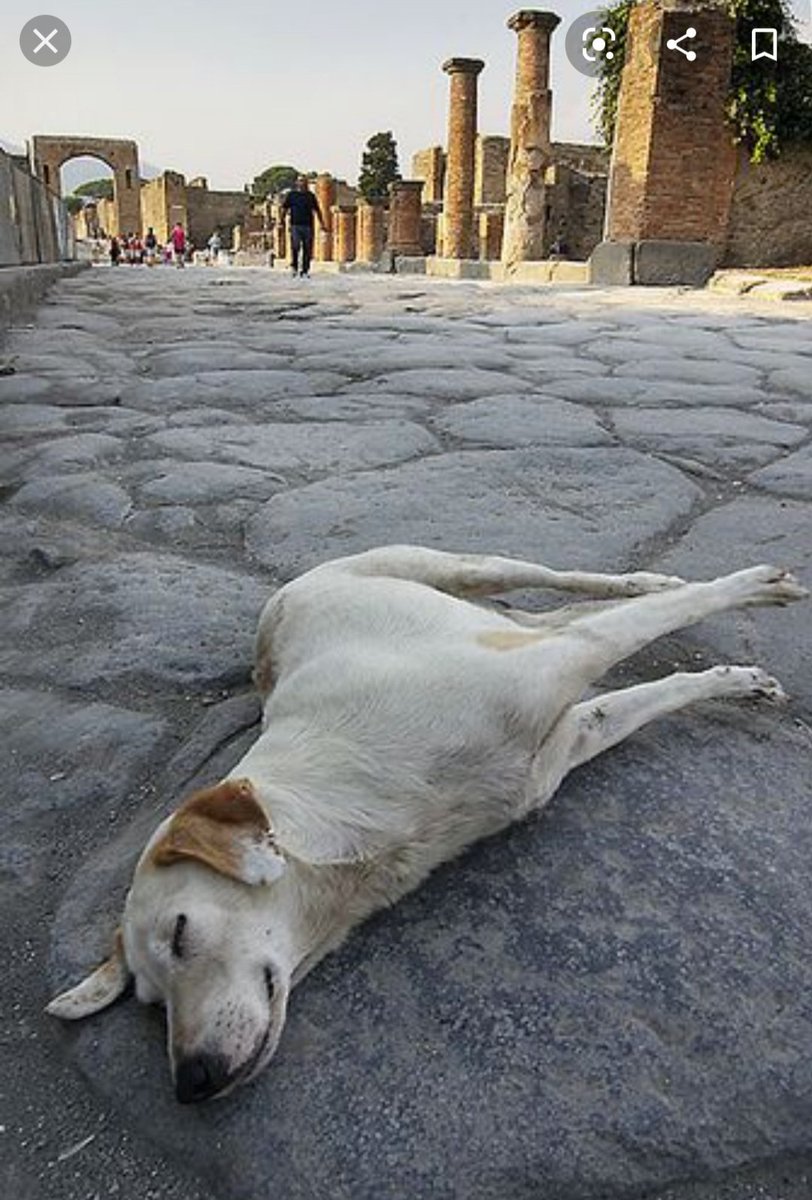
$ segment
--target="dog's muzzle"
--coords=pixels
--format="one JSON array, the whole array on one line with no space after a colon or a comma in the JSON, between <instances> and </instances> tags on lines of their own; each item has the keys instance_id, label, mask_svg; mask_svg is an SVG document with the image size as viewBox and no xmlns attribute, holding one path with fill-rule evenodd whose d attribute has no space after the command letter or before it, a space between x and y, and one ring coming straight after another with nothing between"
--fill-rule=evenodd
<instances>
[{"instance_id":1,"label":"dog's muzzle","mask_svg":"<svg viewBox=\"0 0 812 1200\"><path fill-rule=\"evenodd\" d=\"M226 1060L216 1056L198 1055L182 1061L177 1065L175 1080L176 1099L183 1104L196 1103L212 1098L227 1087L231 1080Z\"/></svg>"}]
</instances>

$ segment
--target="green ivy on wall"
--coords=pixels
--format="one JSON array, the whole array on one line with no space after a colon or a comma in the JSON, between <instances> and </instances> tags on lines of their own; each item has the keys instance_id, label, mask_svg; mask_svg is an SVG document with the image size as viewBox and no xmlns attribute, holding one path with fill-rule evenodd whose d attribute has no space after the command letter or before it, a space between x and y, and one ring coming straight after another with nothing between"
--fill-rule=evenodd
<instances>
[{"instance_id":1,"label":"green ivy on wall","mask_svg":"<svg viewBox=\"0 0 812 1200\"><path fill-rule=\"evenodd\" d=\"M812 142L812 47L798 41L794 20L785 0L728 0L727 9L736 22L733 62L728 111L736 139L747 147L754 162L777 157L786 144L794 142ZM597 90L593 103L593 119L608 146L613 142L622 69L625 59L628 23L635 0L620 0L604 9L604 20L616 34L613 59L600 61ZM751 62L751 33L756 27L778 30L778 62L763 58Z\"/></svg>"}]
</instances>

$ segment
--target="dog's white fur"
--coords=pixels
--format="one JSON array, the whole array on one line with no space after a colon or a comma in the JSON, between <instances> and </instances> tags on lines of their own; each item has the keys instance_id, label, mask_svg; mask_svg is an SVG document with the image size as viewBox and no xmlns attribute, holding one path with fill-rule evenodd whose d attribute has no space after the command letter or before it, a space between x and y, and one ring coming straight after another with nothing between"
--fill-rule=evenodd
<instances>
[{"instance_id":1,"label":"dog's white fur","mask_svg":"<svg viewBox=\"0 0 812 1200\"><path fill-rule=\"evenodd\" d=\"M362 919L415 887L442 861L546 804L568 772L659 716L712 696L783 696L778 683L754 667L728 666L666 678L582 701L582 696L609 668L659 636L734 607L787 603L807 594L789 574L764 565L699 584L648 573L613 576L559 571L503 558L447 554L415 547L388 547L324 564L277 591L260 616L255 677L264 703L262 734L224 782L190 798L156 830L138 862L113 954L103 966L48 1006L54 1015L74 1019L98 1011L119 996L133 975L139 1000L166 1004L170 1056L178 1099L186 1102L224 1093L264 1068L279 1041L291 988ZM469 598L533 587L588 593L610 602L581 604L541 614L487 607Z\"/></svg>"}]
</instances>

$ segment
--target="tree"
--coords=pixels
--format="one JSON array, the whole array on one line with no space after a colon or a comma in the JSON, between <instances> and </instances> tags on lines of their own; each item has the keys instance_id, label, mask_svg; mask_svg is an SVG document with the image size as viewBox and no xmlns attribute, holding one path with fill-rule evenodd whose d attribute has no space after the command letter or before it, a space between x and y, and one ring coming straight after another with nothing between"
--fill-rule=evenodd
<instances>
[{"instance_id":1,"label":"tree","mask_svg":"<svg viewBox=\"0 0 812 1200\"><path fill-rule=\"evenodd\" d=\"M64 199L64 203L67 210L71 215L75 215L85 207L85 203L82 197L73 194L65 197Z\"/></svg>"},{"instance_id":2,"label":"tree","mask_svg":"<svg viewBox=\"0 0 812 1200\"><path fill-rule=\"evenodd\" d=\"M112 200L114 193L114 185L112 177L105 178L94 180L82 184L74 189L74 195L79 196L85 196L96 200L103 199Z\"/></svg>"},{"instance_id":3,"label":"tree","mask_svg":"<svg viewBox=\"0 0 812 1200\"><path fill-rule=\"evenodd\" d=\"M278 164L269 167L253 179L252 190L253 195L259 199L263 199L289 189L294 186L296 180L301 172L293 166Z\"/></svg>"},{"instance_id":4,"label":"tree","mask_svg":"<svg viewBox=\"0 0 812 1200\"><path fill-rule=\"evenodd\" d=\"M727 10L735 22L733 65L728 103L728 113L736 139L747 147L753 163L778 156L783 146L792 142L812 142L812 47L799 42L793 17L786 0L727 0ZM602 20L616 33L612 59L601 58L593 114L597 127L610 147L613 141L622 70L625 59L627 27L634 0L620 0L605 9ZM777 29L778 33L778 57L776 62L760 59L758 72L753 71L750 52L752 31L757 28Z\"/></svg>"},{"instance_id":5,"label":"tree","mask_svg":"<svg viewBox=\"0 0 812 1200\"><path fill-rule=\"evenodd\" d=\"M401 178L398 166L397 146L391 131L375 133L368 141L363 155L358 183L359 189L365 199L370 200L387 197L389 184Z\"/></svg>"}]
</instances>

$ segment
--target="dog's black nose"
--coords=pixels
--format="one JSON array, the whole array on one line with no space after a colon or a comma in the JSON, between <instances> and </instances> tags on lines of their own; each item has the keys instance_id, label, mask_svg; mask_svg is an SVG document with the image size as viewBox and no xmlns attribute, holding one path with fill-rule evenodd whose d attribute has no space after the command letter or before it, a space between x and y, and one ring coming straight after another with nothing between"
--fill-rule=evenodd
<instances>
[{"instance_id":1,"label":"dog's black nose","mask_svg":"<svg viewBox=\"0 0 812 1200\"><path fill-rule=\"evenodd\" d=\"M224 1060L213 1056L200 1055L178 1062L175 1083L177 1100L184 1104L199 1102L213 1097L226 1086L228 1079L228 1071Z\"/></svg>"}]
</instances>

